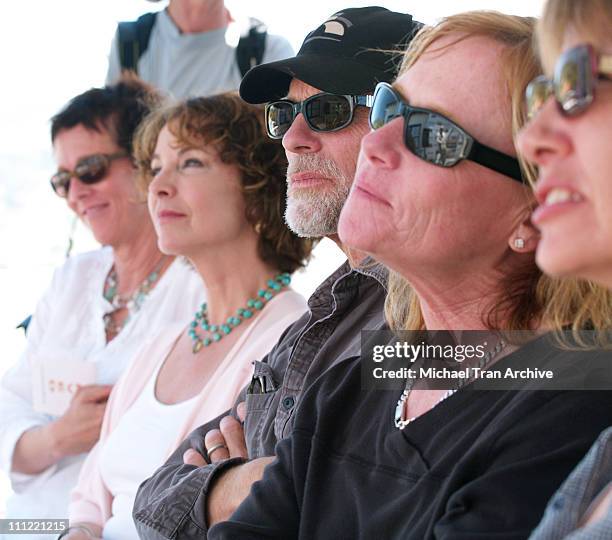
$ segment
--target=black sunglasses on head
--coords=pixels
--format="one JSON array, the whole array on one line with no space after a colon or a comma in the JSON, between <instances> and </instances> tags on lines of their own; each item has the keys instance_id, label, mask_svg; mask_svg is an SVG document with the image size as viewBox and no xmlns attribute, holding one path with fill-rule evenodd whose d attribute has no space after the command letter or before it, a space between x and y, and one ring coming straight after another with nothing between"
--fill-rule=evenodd
<instances>
[{"instance_id":1,"label":"black sunglasses on head","mask_svg":"<svg viewBox=\"0 0 612 540\"><path fill-rule=\"evenodd\" d=\"M379 129L396 118L404 117L404 144L410 152L429 163L443 167L453 167L463 160L468 159L520 182L523 182L519 161L513 157L482 144L450 119L432 110L410 106L396 91L391 85L383 82L377 85L369 118L370 126L373 130Z\"/></svg>"},{"instance_id":2,"label":"black sunglasses on head","mask_svg":"<svg viewBox=\"0 0 612 540\"><path fill-rule=\"evenodd\" d=\"M528 86L525 93L528 115L532 119L546 101L553 95L561 113L566 116L574 116L583 112L593 102L597 82L603 80L612 80L612 55L598 55L592 46L588 44L583 44L572 48L561 54L556 64L552 81L544 76L536 77Z\"/></svg>"},{"instance_id":3,"label":"black sunglasses on head","mask_svg":"<svg viewBox=\"0 0 612 540\"><path fill-rule=\"evenodd\" d=\"M317 132L333 132L345 128L353 121L355 107L360 106L370 107L372 100L372 96L358 95L341 95L324 92L309 97L301 102L295 102L285 99L271 102L266 105L265 114L267 133L272 139L281 139L291 126L298 114L302 113L309 128Z\"/></svg>"},{"instance_id":4,"label":"black sunglasses on head","mask_svg":"<svg viewBox=\"0 0 612 540\"><path fill-rule=\"evenodd\" d=\"M67 198L69 190L71 178L76 177L80 182L90 185L99 182L105 178L111 165L112 161L129 156L127 152L124 151L111 154L97 154L84 157L78 161L73 171L63 170L59 171L52 176L50 181L53 189L57 195L63 198Z\"/></svg>"}]
</instances>

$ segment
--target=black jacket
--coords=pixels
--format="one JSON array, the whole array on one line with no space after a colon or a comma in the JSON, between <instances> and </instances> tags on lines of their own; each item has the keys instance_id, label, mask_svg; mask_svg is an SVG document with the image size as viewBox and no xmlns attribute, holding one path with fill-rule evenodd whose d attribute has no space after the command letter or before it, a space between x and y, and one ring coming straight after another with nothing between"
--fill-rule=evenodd
<instances>
[{"instance_id":1,"label":"black jacket","mask_svg":"<svg viewBox=\"0 0 612 540\"><path fill-rule=\"evenodd\" d=\"M418 418L401 431L393 424L393 414L400 392L363 390L359 358L335 366L307 391L298 410L292 436L277 445L277 460L265 470L264 476L229 521L210 528L209 539L262 539L391 539L498 540L527 538L541 517L548 500L604 428L612 423L612 392L535 390L511 391L476 390L467 386ZM540 338L499 361L497 367L527 358L537 366L541 357L550 363L573 352L552 351L546 339Z\"/></svg>"}]
</instances>

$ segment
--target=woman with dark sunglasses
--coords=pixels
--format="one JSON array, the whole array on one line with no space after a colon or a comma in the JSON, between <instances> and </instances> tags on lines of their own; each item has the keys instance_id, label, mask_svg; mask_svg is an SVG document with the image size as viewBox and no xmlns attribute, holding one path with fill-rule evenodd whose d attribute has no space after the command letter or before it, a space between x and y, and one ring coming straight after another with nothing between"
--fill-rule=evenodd
<instances>
[{"instance_id":1,"label":"woman with dark sunglasses","mask_svg":"<svg viewBox=\"0 0 612 540\"><path fill-rule=\"evenodd\" d=\"M460 539L525 538L538 521L551 494L612 417L607 392L551 390L536 381L534 371L557 370L561 363L593 359L589 352L563 350L549 331L599 326L612 320L612 305L605 303L594 285L557 282L541 274L534 262L537 234L529 220L534 201L532 189L517 172L513 134L525 121L524 89L540 70L531 48L534 20L491 12L474 12L449 17L433 28L426 28L411 41L396 84L378 86L370 114L371 132L363 138L355 180L340 217L339 234L342 241L388 265L393 272L386 304L389 323L394 330L434 331L424 338L434 346L451 332L458 364L467 338L483 347L475 366L489 375L535 377L521 386L511 386L512 378L501 379L495 390L481 388L488 379L474 380L476 371L452 370L445 385L437 386L438 380L410 374L410 365L417 375L427 358L392 365L406 369L388 370L389 377L403 376L395 390L381 390L374 378L386 371L369 370L373 362L382 367L391 363L365 355L331 369L305 393L295 418L292 436L277 445L275 461L229 521L213 526L207 538L327 538ZM582 374L572 370L566 384L582 384ZM469 375L457 382L451 374Z\"/></svg>"},{"instance_id":2,"label":"woman with dark sunglasses","mask_svg":"<svg viewBox=\"0 0 612 540\"><path fill-rule=\"evenodd\" d=\"M537 33L538 48L547 74L532 83L527 94L527 101L532 110L532 120L520 133L518 139L519 148L525 157L539 167L536 195L540 204L531 218L542 234L537 251L537 262L544 271L555 276L571 276L592 279L612 290L612 76L612 5L606 0L575 2L568 0L548 0ZM531 536L533 540L570 538L595 540L612 538L612 427L605 430L587 455L551 500L541 523Z\"/></svg>"},{"instance_id":3,"label":"woman with dark sunglasses","mask_svg":"<svg viewBox=\"0 0 612 540\"><path fill-rule=\"evenodd\" d=\"M135 129L159 98L151 88L135 79L126 79L113 86L92 89L74 98L52 120L51 135L58 171L52 178L52 186L104 248L71 257L55 273L51 284L38 304L27 333L27 345L22 357L3 379L0 388L0 466L10 477L15 494L8 503L8 517L58 518L67 515L69 490L74 486L86 455L98 439L107 398L113 385L144 341L170 323L187 319L202 301L204 292L197 274L182 262L161 253L145 201L136 186L136 170L132 158L132 139Z\"/></svg>"}]
</instances>

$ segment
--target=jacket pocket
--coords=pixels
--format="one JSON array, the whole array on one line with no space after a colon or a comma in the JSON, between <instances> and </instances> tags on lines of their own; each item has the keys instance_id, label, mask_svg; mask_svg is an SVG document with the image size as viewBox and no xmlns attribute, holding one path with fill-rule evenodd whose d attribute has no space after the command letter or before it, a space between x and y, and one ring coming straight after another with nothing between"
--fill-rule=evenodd
<instances>
[{"instance_id":1,"label":"jacket pocket","mask_svg":"<svg viewBox=\"0 0 612 540\"><path fill-rule=\"evenodd\" d=\"M244 429L245 437L249 451L249 457L253 459L269 455L274 455L274 447L276 443L276 438L274 432L274 424L276 407L279 393L276 391L263 394L247 394L246 399L246 406L247 412L244 425Z\"/></svg>"}]
</instances>

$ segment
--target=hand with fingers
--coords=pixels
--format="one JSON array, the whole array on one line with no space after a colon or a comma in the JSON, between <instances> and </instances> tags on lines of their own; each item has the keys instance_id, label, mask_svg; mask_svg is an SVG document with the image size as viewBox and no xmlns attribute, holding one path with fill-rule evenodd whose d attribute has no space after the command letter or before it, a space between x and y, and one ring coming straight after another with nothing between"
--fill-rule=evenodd
<instances>
[{"instance_id":1,"label":"hand with fingers","mask_svg":"<svg viewBox=\"0 0 612 540\"><path fill-rule=\"evenodd\" d=\"M53 425L56 440L62 456L73 455L89 451L99 439L100 431L108 398L112 389L112 385L87 385L78 389L67 410Z\"/></svg>"},{"instance_id":2,"label":"hand with fingers","mask_svg":"<svg viewBox=\"0 0 612 540\"><path fill-rule=\"evenodd\" d=\"M242 401L237 407L237 411L240 422L231 416L224 417L220 422L219 429L215 429L208 432L205 437L205 446L211 463L215 463L226 459L238 457L248 458L248 454L246 444L242 422L243 422L246 414L246 405ZM203 466L207 463L204 458L200 453L193 449L188 449L183 456L184 463L196 466Z\"/></svg>"},{"instance_id":3,"label":"hand with fingers","mask_svg":"<svg viewBox=\"0 0 612 540\"><path fill-rule=\"evenodd\" d=\"M230 467L221 472L218 477L214 479L207 498L207 522L209 527L220 521L227 520L250 491L252 484L262 477L265 466L274 460L274 457L263 457ZM231 416L226 416L220 421L219 428L209 431L205 436L205 446L211 463L217 463L230 458L241 457L247 459L248 455L242 422L246 415L246 405L243 401L237 406L237 411L240 422ZM183 463L200 467L206 465L204 457L194 449L189 449L183 454Z\"/></svg>"},{"instance_id":4,"label":"hand with fingers","mask_svg":"<svg viewBox=\"0 0 612 540\"><path fill-rule=\"evenodd\" d=\"M56 420L47 424L28 429L19 438L14 449L11 466L12 471L31 475L40 473L67 456L74 455L89 451L98 441L107 401L112 389L111 385L88 385L80 388L73 398L66 412Z\"/></svg>"}]
</instances>

